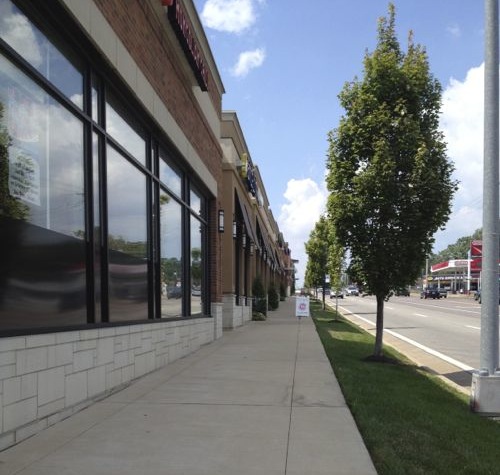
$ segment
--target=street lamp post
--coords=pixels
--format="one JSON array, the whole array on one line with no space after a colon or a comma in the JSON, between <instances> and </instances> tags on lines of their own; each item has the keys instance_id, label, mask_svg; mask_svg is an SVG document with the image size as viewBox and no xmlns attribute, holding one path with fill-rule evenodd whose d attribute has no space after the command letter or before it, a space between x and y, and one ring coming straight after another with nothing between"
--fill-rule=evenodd
<instances>
[{"instance_id":1,"label":"street lamp post","mask_svg":"<svg viewBox=\"0 0 500 475\"><path fill-rule=\"evenodd\" d=\"M500 414L500 371L498 371L499 359L499 303L498 262L499 250L498 237L499 195L499 39L499 11L498 0L485 0L485 39L484 145L483 200L483 242L481 307L480 369L473 374L471 392L471 407L474 411L485 414Z\"/></svg>"}]
</instances>

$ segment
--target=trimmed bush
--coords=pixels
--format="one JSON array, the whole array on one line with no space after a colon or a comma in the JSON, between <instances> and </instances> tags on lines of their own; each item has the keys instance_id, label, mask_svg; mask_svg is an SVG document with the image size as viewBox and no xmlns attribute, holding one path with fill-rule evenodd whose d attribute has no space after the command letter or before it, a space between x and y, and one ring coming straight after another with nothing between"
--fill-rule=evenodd
<instances>
[{"instance_id":1,"label":"trimmed bush","mask_svg":"<svg viewBox=\"0 0 500 475\"><path fill-rule=\"evenodd\" d=\"M279 295L275 285L272 282L269 286L268 293L268 306L269 310L276 310L279 306Z\"/></svg>"},{"instance_id":2,"label":"trimmed bush","mask_svg":"<svg viewBox=\"0 0 500 475\"><path fill-rule=\"evenodd\" d=\"M252 286L253 304L253 311L267 315L267 297L262 280L258 274L254 279Z\"/></svg>"},{"instance_id":3,"label":"trimmed bush","mask_svg":"<svg viewBox=\"0 0 500 475\"><path fill-rule=\"evenodd\" d=\"M285 287L283 283L281 283L280 286L280 301L285 301L286 299L286 291Z\"/></svg>"}]
</instances>

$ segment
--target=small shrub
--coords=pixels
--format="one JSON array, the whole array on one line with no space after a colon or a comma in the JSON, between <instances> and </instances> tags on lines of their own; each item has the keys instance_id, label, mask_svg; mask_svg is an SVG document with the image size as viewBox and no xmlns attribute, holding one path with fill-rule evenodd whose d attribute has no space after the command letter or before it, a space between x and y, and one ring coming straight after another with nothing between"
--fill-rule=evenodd
<instances>
[{"instance_id":1,"label":"small shrub","mask_svg":"<svg viewBox=\"0 0 500 475\"><path fill-rule=\"evenodd\" d=\"M286 299L286 291L285 287L283 283L281 283L280 286L280 301L285 301Z\"/></svg>"},{"instance_id":2,"label":"small shrub","mask_svg":"<svg viewBox=\"0 0 500 475\"><path fill-rule=\"evenodd\" d=\"M276 288L274 284L272 282L269 286L268 293L268 306L270 310L276 310L279 306L279 296Z\"/></svg>"},{"instance_id":3,"label":"small shrub","mask_svg":"<svg viewBox=\"0 0 500 475\"><path fill-rule=\"evenodd\" d=\"M266 316L266 315L260 312L254 311L252 313L252 320L255 321L265 321L267 317Z\"/></svg>"},{"instance_id":4,"label":"small shrub","mask_svg":"<svg viewBox=\"0 0 500 475\"><path fill-rule=\"evenodd\" d=\"M252 286L253 304L253 310L256 312L261 313L265 315L267 314L267 298L263 283L259 275L254 278Z\"/></svg>"}]
</instances>

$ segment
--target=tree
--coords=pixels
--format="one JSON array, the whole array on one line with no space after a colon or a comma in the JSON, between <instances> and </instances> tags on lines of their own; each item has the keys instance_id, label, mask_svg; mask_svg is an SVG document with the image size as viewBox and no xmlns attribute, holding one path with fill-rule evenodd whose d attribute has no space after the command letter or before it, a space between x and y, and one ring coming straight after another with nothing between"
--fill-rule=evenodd
<instances>
[{"instance_id":1,"label":"tree","mask_svg":"<svg viewBox=\"0 0 500 475\"><path fill-rule=\"evenodd\" d=\"M322 287L323 310L325 307L325 301L326 277L328 270L328 259L329 255L328 248L329 236L328 223L325 216L321 216L315 225L314 229L311 231L309 239L305 245L306 252L308 256L308 260L306 266L306 272L305 277L306 285L315 288Z\"/></svg>"},{"instance_id":2,"label":"tree","mask_svg":"<svg viewBox=\"0 0 500 475\"><path fill-rule=\"evenodd\" d=\"M395 6L389 3L389 16L378 20L378 42L372 54L365 53L363 78L345 84L339 96L340 102L345 111L338 128L328 133L327 185L329 192L327 208L337 242L351 253L351 269L377 300L376 340L373 358L383 359L383 316L384 302L391 294L393 288L409 285L416 279L426 257L431 251L435 232L444 226L449 218L452 198L457 185L452 179L453 165L448 161L443 134L439 130L439 115L441 103L441 85L431 74L425 49L413 43L413 36L409 34L407 52L401 50L395 31Z\"/></svg>"},{"instance_id":3,"label":"tree","mask_svg":"<svg viewBox=\"0 0 500 475\"><path fill-rule=\"evenodd\" d=\"M7 128L3 123L4 109L3 103L0 102L0 218L10 218L22 220L27 220L29 216L29 207L20 200L30 189L30 181L29 176L33 173L32 164L32 160L22 154L22 152L18 152L15 161L14 165L9 161L9 149L12 145L12 141ZM16 174L15 187L11 180L11 174ZM15 165L15 173L10 169Z\"/></svg>"},{"instance_id":4,"label":"tree","mask_svg":"<svg viewBox=\"0 0 500 475\"><path fill-rule=\"evenodd\" d=\"M326 275L330 280L330 286L334 289L339 289L341 285L341 276L343 261L343 250L333 238L333 229L326 216L322 215L316 224L310 235L308 242L305 245L308 258L306 269L305 281L307 286L316 288L321 287L322 291L323 308L325 308Z\"/></svg>"}]
</instances>

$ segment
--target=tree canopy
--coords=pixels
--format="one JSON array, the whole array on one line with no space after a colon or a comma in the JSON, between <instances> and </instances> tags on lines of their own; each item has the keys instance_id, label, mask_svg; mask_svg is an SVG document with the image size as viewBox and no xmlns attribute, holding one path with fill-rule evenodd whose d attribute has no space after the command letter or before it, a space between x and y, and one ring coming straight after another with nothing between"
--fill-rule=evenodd
<instances>
[{"instance_id":1,"label":"tree canopy","mask_svg":"<svg viewBox=\"0 0 500 475\"><path fill-rule=\"evenodd\" d=\"M405 286L414 282L426 257L431 253L434 233L445 225L451 212L451 204L456 185L452 178L453 166L448 159L443 135L439 128L439 116L441 104L441 86L431 73L425 48L413 43L413 34L409 33L407 51L403 52L395 34L395 6L389 3L388 17L378 20L378 41L374 52L365 54L363 78L345 84L338 98L345 112L338 127L328 134L327 185L330 192L327 205L328 215L333 227L335 238L340 245L349 250L356 275L377 299L377 336L374 355L382 357L383 304L394 288Z\"/></svg>"},{"instance_id":2,"label":"tree canopy","mask_svg":"<svg viewBox=\"0 0 500 475\"><path fill-rule=\"evenodd\" d=\"M341 277L343 261L343 250L334 238L331 224L323 214L315 225L305 246L308 258L305 275L305 283L306 287L323 288L323 307L325 298L326 278L328 275L330 282L330 286L335 289L339 289L341 285Z\"/></svg>"}]
</instances>

